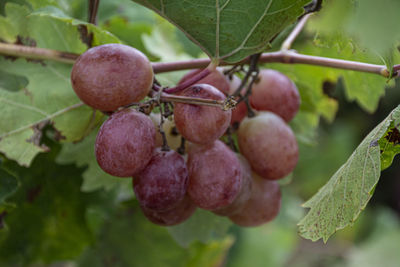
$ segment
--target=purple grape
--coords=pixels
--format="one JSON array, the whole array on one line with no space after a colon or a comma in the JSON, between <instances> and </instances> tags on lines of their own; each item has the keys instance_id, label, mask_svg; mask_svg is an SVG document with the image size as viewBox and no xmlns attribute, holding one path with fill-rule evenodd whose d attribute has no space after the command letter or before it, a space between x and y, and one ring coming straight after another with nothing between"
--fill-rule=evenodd
<instances>
[{"instance_id":1,"label":"purple grape","mask_svg":"<svg viewBox=\"0 0 400 267\"><path fill-rule=\"evenodd\" d=\"M279 186L277 182L264 179L256 176L258 175L253 175L253 184L251 196L249 200L245 203L240 211L229 217L234 223L238 225L247 227L252 226L257 226L268 222L275 218L279 212L281 204L281 194Z\"/></svg>"},{"instance_id":2,"label":"purple grape","mask_svg":"<svg viewBox=\"0 0 400 267\"><path fill-rule=\"evenodd\" d=\"M125 109L111 115L103 124L100 129L97 136L95 146L95 153L97 161L101 168L106 172L112 175L120 177L130 177L143 170L151 159L153 150L155 146L155 136L156 130L150 118L142 113L129 109Z\"/></svg>"},{"instance_id":3,"label":"purple grape","mask_svg":"<svg viewBox=\"0 0 400 267\"><path fill-rule=\"evenodd\" d=\"M298 160L298 145L295 136L290 128L281 117L271 112L261 112L253 118L247 118L241 122L238 132L238 142L241 152L249 162L252 168L257 174L266 179L275 180L283 178L294 170Z\"/></svg>"},{"instance_id":4,"label":"purple grape","mask_svg":"<svg viewBox=\"0 0 400 267\"><path fill-rule=\"evenodd\" d=\"M195 212L196 208L195 204L191 200L188 196L185 196L178 204L175 208L165 211L156 211L142 207L141 208L143 213L149 220L155 224L163 226L170 226L180 224L186 220Z\"/></svg>"},{"instance_id":5,"label":"purple grape","mask_svg":"<svg viewBox=\"0 0 400 267\"><path fill-rule=\"evenodd\" d=\"M166 151L162 151L161 148L156 148L150 161L144 170L137 174L133 180L135 194L141 206L145 208L157 211L165 211L173 208L182 200L186 193L188 182L188 172L185 161L181 155L172 150Z\"/></svg>"},{"instance_id":6,"label":"purple grape","mask_svg":"<svg viewBox=\"0 0 400 267\"><path fill-rule=\"evenodd\" d=\"M216 140L224 134L230 124L231 116L231 110L225 111L218 107L214 107L180 103L176 103L174 110L174 120L179 133L189 141L199 144L209 144ZM225 100L225 95L212 86L207 84L198 84L184 90L180 95L190 97L219 100Z\"/></svg>"},{"instance_id":7,"label":"purple grape","mask_svg":"<svg viewBox=\"0 0 400 267\"><path fill-rule=\"evenodd\" d=\"M198 207L208 210L216 210L230 205L238 195L241 189L242 181L242 175L239 161L235 154L221 141L217 140L213 144L207 145L192 145L189 150L188 154L189 184L188 191L191 198Z\"/></svg>"},{"instance_id":8,"label":"purple grape","mask_svg":"<svg viewBox=\"0 0 400 267\"><path fill-rule=\"evenodd\" d=\"M151 64L145 55L135 48L120 44L106 44L89 49L78 58L73 67L71 74L72 87L80 99L86 104L96 109L104 111L113 111L122 106L139 101L145 97L150 91L153 81L153 70Z\"/></svg>"}]
</instances>

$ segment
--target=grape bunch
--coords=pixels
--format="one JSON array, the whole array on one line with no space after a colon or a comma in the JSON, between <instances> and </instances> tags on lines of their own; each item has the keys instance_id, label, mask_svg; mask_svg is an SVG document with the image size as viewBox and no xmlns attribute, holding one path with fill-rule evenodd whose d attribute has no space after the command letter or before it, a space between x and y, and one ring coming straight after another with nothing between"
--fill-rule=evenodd
<instances>
[{"instance_id":1,"label":"grape bunch","mask_svg":"<svg viewBox=\"0 0 400 267\"><path fill-rule=\"evenodd\" d=\"M152 67L146 56L136 49L120 44L110 44L91 48L79 57L72 69L71 80L74 91L84 103L109 115L99 130L95 144L95 156L100 167L109 174L120 177L132 177L134 192L144 214L153 223L165 226L176 225L188 219L197 208L208 210L220 216L227 216L233 222L242 226L256 226L267 222L276 217L280 209L281 193L277 180L283 178L292 172L298 162L298 148L295 136L287 124L295 115L299 108L300 98L295 84L286 76L274 70L261 70L249 89L241 85L242 79L231 73L226 75L219 67L195 84L175 93L184 98L223 101L229 96L235 96L239 103L233 110L224 110L215 106L200 105L187 102L173 103L164 103L164 111L158 98L160 113L145 114L138 109L126 107L139 102L147 96L152 97L159 92L153 86L154 75ZM227 133L231 139L236 139L240 153L235 152L235 143L228 145L221 141ZM180 84L196 76L201 70L192 70L181 79ZM174 109L168 113L164 112L169 105Z\"/></svg>"}]
</instances>

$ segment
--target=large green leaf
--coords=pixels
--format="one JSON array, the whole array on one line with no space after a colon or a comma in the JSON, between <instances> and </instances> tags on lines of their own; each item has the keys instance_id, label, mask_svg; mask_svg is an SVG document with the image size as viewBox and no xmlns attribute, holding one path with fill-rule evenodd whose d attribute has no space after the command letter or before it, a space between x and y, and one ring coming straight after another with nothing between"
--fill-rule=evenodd
<instances>
[{"instance_id":1,"label":"large green leaf","mask_svg":"<svg viewBox=\"0 0 400 267\"><path fill-rule=\"evenodd\" d=\"M19 183L16 177L1 166L2 164L0 159L0 231L4 229L7 229L3 220L10 210L15 207L15 203L10 203L6 201L9 198L16 192L19 186Z\"/></svg>"},{"instance_id":2,"label":"large green leaf","mask_svg":"<svg viewBox=\"0 0 400 267\"><path fill-rule=\"evenodd\" d=\"M174 0L167 1L159 0L134 0L134 1L147 7L158 13L182 30L190 39L196 43L212 58L230 63L239 61L248 56L262 51L267 48L272 37L281 31L287 26L298 18L304 11L303 6L311 0L285 0L277 1L271 0L267 1L263 0L244 1L240 0L192 0L188 1Z\"/></svg>"},{"instance_id":3,"label":"large green leaf","mask_svg":"<svg viewBox=\"0 0 400 267\"><path fill-rule=\"evenodd\" d=\"M88 134L95 118L92 109L83 105L73 91L70 84L70 77L71 65L45 61L31 61L23 59L13 59L0 57L0 73L7 79L0 85L0 110L2 117L0 124L0 152L4 153L8 158L16 160L19 164L28 166L37 153L46 151L46 147L40 145L41 129L45 124L50 123L58 130L60 139L69 142L78 141ZM8 29L10 41L18 41L28 45L35 45L42 48L50 48L68 52L81 53L87 49L87 45L81 40L82 35L80 22L66 16L58 9L50 8L32 13L27 7L9 3L6 7L6 17L0 17L0 31L9 25L13 26ZM107 32L92 25L87 27L93 34L93 44L99 44L105 42L119 42L116 38ZM50 13L51 9L55 13Z\"/></svg>"},{"instance_id":4,"label":"large green leaf","mask_svg":"<svg viewBox=\"0 0 400 267\"><path fill-rule=\"evenodd\" d=\"M308 213L299 223L299 230L301 235L306 238L314 241L321 238L325 241L334 233L338 230L346 227L354 222L365 207L372 196L375 187L379 179L381 170L381 149L379 140L384 136L393 123L400 119L400 105L364 139L346 162L319 191L319 192L306 202L303 206L311 209Z\"/></svg>"},{"instance_id":5,"label":"large green leaf","mask_svg":"<svg viewBox=\"0 0 400 267\"><path fill-rule=\"evenodd\" d=\"M377 53L385 53L387 49L391 49L394 44L399 41L400 36L397 25L398 17L400 10L400 2L396 0L383 0L379 1L371 0L326 0L323 8L316 16L318 18L315 24L321 31L330 34L341 32L346 34L356 39L364 46Z\"/></svg>"},{"instance_id":6,"label":"large green leaf","mask_svg":"<svg viewBox=\"0 0 400 267\"><path fill-rule=\"evenodd\" d=\"M74 165L59 165L54 162L54 156L59 148L52 146L53 153L44 153L35 158L30 168L19 167L15 163L7 162L6 167L17 175L21 183L19 190L8 200L17 206L3 218L8 227L8 231L0 231L0 266L23 266L33 262L48 262L72 259L80 255L83 249L93 240L85 219L85 213L87 205L98 200L92 199L92 195L80 192L80 188L82 181L81 175L84 168L78 168Z\"/></svg>"}]
</instances>

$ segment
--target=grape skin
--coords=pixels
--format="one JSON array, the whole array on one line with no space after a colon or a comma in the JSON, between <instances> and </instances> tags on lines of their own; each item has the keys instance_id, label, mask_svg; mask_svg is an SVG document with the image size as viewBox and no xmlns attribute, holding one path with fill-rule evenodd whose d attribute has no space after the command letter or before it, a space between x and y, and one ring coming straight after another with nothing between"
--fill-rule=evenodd
<instances>
[{"instance_id":1,"label":"grape skin","mask_svg":"<svg viewBox=\"0 0 400 267\"><path fill-rule=\"evenodd\" d=\"M208 84L213 86L223 93L228 94L230 86L230 85L227 78L226 77L223 73L223 69L221 68L217 68L205 77L202 79L196 82L196 84ZM195 69L190 71L182 77L178 84L179 85L198 74L203 70L201 69Z\"/></svg>"},{"instance_id":2,"label":"grape skin","mask_svg":"<svg viewBox=\"0 0 400 267\"><path fill-rule=\"evenodd\" d=\"M114 176L123 177L130 177L143 170L151 159L153 150L155 146L155 128L150 118L142 113L129 109L125 109L111 115L102 125L98 133L95 144L95 153L98 164L104 171Z\"/></svg>"},{"instance_id":3,"label":"grape skin","mask_svg":"<svg viewBox=\"0 0 400 267\"><path fill-rule=\"evenodd\" d=\"M155 224L163 226L170 226L179 224L183 222L189 218L195 212L196 208L195 204L191 200L187 195L178 203L175 208L165 211L157 211L145 208L141 206L142 211L146 218Z\"/></svg>"},{"instance_id":4,"label":"grape skin","mask_svg":"<svg viewBox=\"0 0 400 267\"><path fill-rule=\"evenodd\" d=\"M295 84L285 75L275 70L265 69L260 71L258 79L253 85L251 94L249 100L252 107L257 110L270 111L278 115L288 122L295 116L299 109L300 103L300 98L298 90Z\"/></svg>"},{"instance_id":5,"label":"grape skin","mask_svg":"<svg viewBox=\"0 0 400 267\"><path fill-rule=\"evenodd\" d=\"M230 216L235 214L240 211L243 206L249 199L251 195L252 187L252 173L251 168L247 160L240 154L236 154L239 160L242 174L242 182L241 189L238 195L232 203L226 207L212 211L216 214L222 216Z\"/></svg>"},{"instance_id":6,"label":"grape skin","mask_svg":"<svg viewBox=\"0 0 400 267\"><path fill-rule=\"evenodd\" d=\"M259 175L267 179L275 180L283 178L287 175L292 172L296 165L298 160L298 147L296 139L292 131L282 118L271 112L261 112L255 117L246 119L242 121L238 131L238 142L241 153L245 156L254 171Z\"/></svg>"},{"instance_id":7,"label":"grape skin","mask_svg":"<svg viewBox=\"0 0 400 267\"><path fill-rule=\"evenodd\" d=\"M176 103L174 109L174 120L177 128L181 135L191 142L199 144L206 144L211 143L223 135L228 127L231 119L231 110L225 111L218 107L214 107L201 105L196 105L180 103ZM190 97L219 100L223 100L226 98L222 93L212 86L207 84L198 84L184 90L180 95Z\"/></svg>"},{"instance_id":8,"label":"grape skin","mask_svg":"<svg viewBox=\"0 0 400 267\"><path fill-rule=\"evenodd\" d=\"M113 111L120 107L139 101L145 97L150 91L153 81L153 70L151 64L145 55L135 48L120 44L106 44L89 49L78 58L73 67L71 74L71 81L73 89L80 99L86 104L96 109L103 111Z\"/></svg>"},{"instance_id":9,"label":"grape skin","mask_svg":"<svg viewBox=\"0 0 400 267\"><path fill-rule=\"evenodd\" d=\"M188 192L190 197L198 207L208 210L216 210L227 206L233 202L240 192L242 183L242 175L239 161L235 154L221 141L217 140L213 144L205 145L193 145L189 147L187 164L189 171L189 183Z\"/></svg>"},{"instance_id":10,"label":"grape skin","mask_svg":"<svg viewBox=\"0 0 400 267\"><path fill-rule=\"evenodd\" d=\"M245 203L240 211L229 217L231 221L238 225L245 227L257 226L268 222L275 218L278 214L280 209L281 203L281 194L278 182L263 179L253 174L253 184L251 196L249 200Z\"/></svg>"},{"instance_id":11,"label":"grape skin","mask_svg":"<svg viewBox=\"0 0 400 267\"><path fill-rule=\"evenodd\" d=\"M188 171L183 157L173 150L164 151L160 148L156 148L150 161L144 170L137 174L133 180L134 190L136 196L141 206L157 211L165 211L173 208L182 200L186 193L188 182Z\"/></svg>"}]
</instances>

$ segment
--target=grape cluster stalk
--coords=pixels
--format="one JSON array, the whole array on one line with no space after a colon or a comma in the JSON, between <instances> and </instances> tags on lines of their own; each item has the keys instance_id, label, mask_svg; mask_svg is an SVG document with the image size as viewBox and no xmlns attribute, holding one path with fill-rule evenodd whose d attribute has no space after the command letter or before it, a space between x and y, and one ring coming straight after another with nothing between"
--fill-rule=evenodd
<instances>
[{"instance_id":1,"label":"grape cluster stalk","mask_svg":"<svg viewBox=\"0 0 400 267\"><path fill-rule=\"evenodd\" d=\"M214 69L205 77L199 78L195 84L173 93L181 99L203 99L223 102L229 97L235 97L239 103L234 109L224 110L216 106L200 105L192 102L162 103L158 97L163 93L159 85L154 85L154 74L150 63L144 54L134 48L119 44L109 44L92 48L80 56L74 65L71 75L73 89L84 103L109 115L100 128L95 143L95 156L100 167L106 172L114 176L132 178L133 190L144 214L151 222L164 226L176 225L185 221L199 208L211 211L219 216L225 216L240 226L257 226L268 222L276 217L280 209L281 193L277 180L284 178L294 170L298 160L298 146L295 136L287 123L296 115L300 105L300 97L295 84L286 76L278 71L266 69L259 71L247 87L243 86L241 78L243 68L236 71L225 71L221 68ZM126 106L143 101L147 96L156 96L153 102L160 107L158 112L145 111ZM201 71L196 69L186 74L177 85L187 84L189 80L195 80ZM231 141L229 146L222 141L228 134Z\"/></svg>"}]
</instances>

